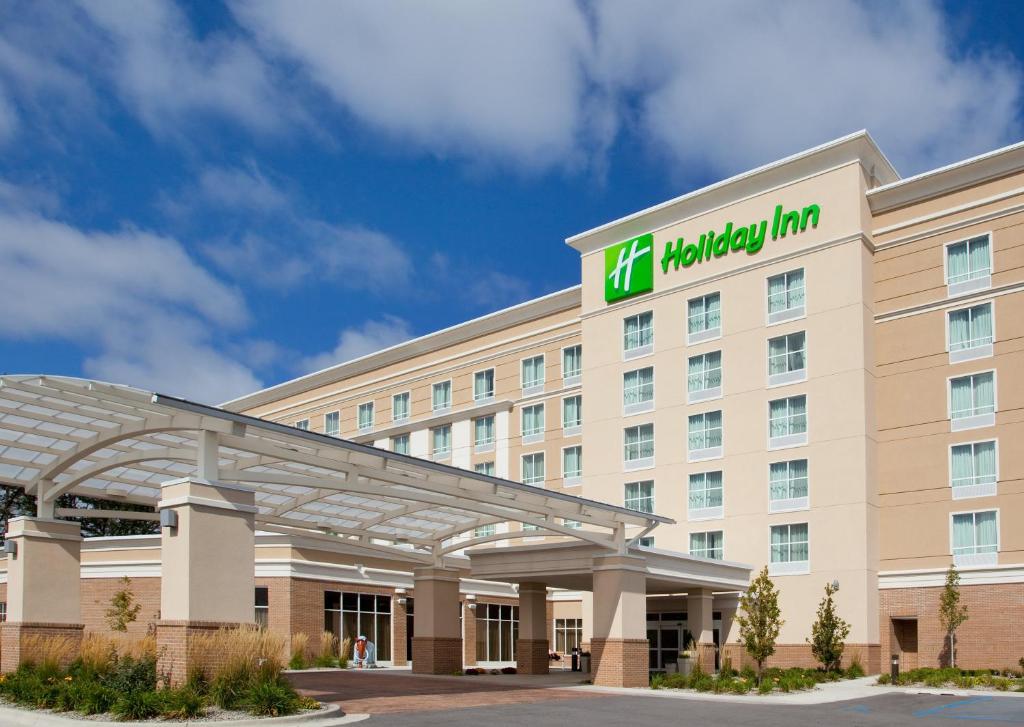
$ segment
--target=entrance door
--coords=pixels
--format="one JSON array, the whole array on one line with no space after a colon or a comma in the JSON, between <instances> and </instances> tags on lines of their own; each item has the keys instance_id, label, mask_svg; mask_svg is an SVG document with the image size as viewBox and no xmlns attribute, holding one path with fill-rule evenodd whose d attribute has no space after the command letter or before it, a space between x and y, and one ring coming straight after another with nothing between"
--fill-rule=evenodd
<instances>
[{"instance_id":1,"label":"entrance door","mask_svg":"<svg viewBox=\"0 0 1024 727\"><path fill-rule=\"evenodd\" d=\"M679 652L683 647L685 634L683 614L675 613L667 613L661 614L649 613L647 624L647 635L649 643L649 669L658 671L665 670L667 664L675 664L678 658Z\"/></svg>"},{"instance_id":2,"label":"entrance door","mask_svg":"<svg viewBox=\"0 0 1024 727\"><path fill-rule=\"evenodd\" d=\"M410 597L406 602L406 657L407 661L411 666L412 660L412 641L414 634L414 599Z\"/></svg>"},{"instance_id":3,"label":"entrance door","mask_svg":"<svg viewBox=\"0 0 1024 727\"><path fill-rule=\"evenodd\" d=\"M918 668L919 661L918 654L918 624L917 619L892 619L895 646L900 657L900 671L906 671Z\"/></svg>"}]
</instances>

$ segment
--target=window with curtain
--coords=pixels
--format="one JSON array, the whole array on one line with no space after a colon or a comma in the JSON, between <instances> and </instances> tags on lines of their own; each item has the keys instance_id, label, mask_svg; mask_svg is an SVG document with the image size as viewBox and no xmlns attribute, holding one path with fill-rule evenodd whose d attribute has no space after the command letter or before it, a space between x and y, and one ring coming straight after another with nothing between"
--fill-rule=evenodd
<instances>
[{"instance_id":1,"label":"window with curtain","mask_svg":"<svg viewBox=\"0 0 1024 727\"><path fill-rule=\"evenodd\" d=\"M990 371L951 379L950 384L950 395L951 419L956 420L995 412L995 401L994 372Z\"/></svg>"},{"instance_id":2,"label":"window with curtain","mask_svg":"<svg viewBox=\"0 0 1024 727\"><path fill-rule=\"evenodd\" d=\"M798 434L805 434L807 430L807 417L806 394L772 401L769 404L769 430L771 439Z\"/></svg>"},{"instance_id":3,"label":"window with curtain","mask_svg":"<svg viewBox=\"0 0 1024 727\"><path fill-rule=\"evenodd\" d=\"M555 637L555 651L561 654L566 654L571 653L573 649L580 648L582 640L582 619L577 619L555 619L554 625Z\"/></svg>"},{"instance_id":4,"label":"window with curtain","mask_svg":"<svg viewBox=\"0 0 1024 727\"><path fill-rule=\"evenodd\" d=\"M569 519L563 519L562 522L563 526L568 528L575 529L581 529L582 525L581 521Z\"/></svg>"},{"instance_id":5,"label":"window with curtain","mask_svg":"<svg viewBox=\"0 0 1024 727\"><path fill-rule=\"evenodd\" d=\"M626 483L624 487L624 506L629 509L647 513L654 513L654 492L653 494L654 482L651 480L645 481Z\"/></svg>"},{"instance_id":6,"label":"window with curtain","mask_svg":"<svg viewBox=\"0 0 1024 727\"><path fill-rule=\"evenodd\" d=\"M408 391L402 393L393 395L392 400L392 421L397 422L402 421L410 417L410 395Z\"/></svg>"},{"instance_id":7,"label":"window with curtain","mask_svg":"<svg viewBox=\"0 0 1024 727\"><path fill-rule=\"evenodd\" d=\"M722 411L713 411L700 414L692 415L688 418L688 451L693 452L722 446L723 438Z\"/></svg>"},{"instance_id":8,"label":"window with curtain","mask_svg":"<svg viewBox=\"0 0 1024 727\"><path fill-rule=\"evenodd\" d=\"M544 454L541 452L522 455L522 477L521 479L524 484L543 484L545 477Z\"/></svg>"},{"instance_id":9,"label":"window with curtain","mask_svg":"<svg viewBox=\"0 0 1024 727\"><path fill-rule=\"evenodd\" d=\"M717 332L721 329L721 317L720 296L719 292L688 300L688 335Z\"/></svg>"},{"instance_id":10,"label":"window with curtain","mask_svg":"<svg viewBox=\"0 0 1024 727\"><path fill-rule=\"evenodd\" d=\"M487 537L496 534L496 524L487 524L489 525L484 525L474 528L473 535L474 538Z\"/></svg>"},{"instance_id":11,"label":"window with curtain","mask_svg":"<svg viewBox=\"0 0 1024 727\"><path fill-rule=\"evenodd\" d=\"M997 480L997 458L995 441L987 441L956 445L951 448L951 485L954 490L974 487L980 485L994 485Z\"/></svg>"},{"instance_id":12,"label":"window with curtain","mask_svg":"<svg viewBox=\"0 0 1024 727\"><path fill-rule=\"evenodd\" d=\"M687 382L688 392L692 394L721 387L722 379L721 352L715 351L688 358L688 377Z\"/></svg>"},{"instance_id":13,"label":"window with curtain","mask_svg":"<svg viewBox=\"0 0 1024 727\"><path fill-rule=\"evenodd\" d=\"M563 349L563 378L568 379L574 377L580 376L582 371L582 345L576 345Z\"/></svg>"},{"instance_id":14,"label":"window with curtain","mask_svg":"<svg viewBox=\"0 0 1024 727\"><path fill-rule=\"evenodd\" d=\"M808 497L808 467L806 458L782 462L770 463L770 501L774 502Z\"/></svg>"},{"instance_id":15,"label":"window with curtain","mask_svg":"<svg viewBox=\"0 0 1024 727\"><path fill-rule=\"evenodd\" d=\"M578 478L582 476L582 446L577 445L563 449L563 477L567 479L574 478Z\"/></svg>"},{"instance_id":16,"label":"window with curtain","mask_svg":"<svg viewBox=\"0 0 1024 727\"><path fill-rule=\"evenodd\" d=\"M806 336L804 331L790 334L768 340L768 371L770 376L806 370Z\"/></svg>"},{"instance_id":17,"label":"window with curtain","mask_svg":"<svg viewBox=\"0 0 1024 727\"><path fill-rule=\"evenodd\" d=\"M712 508L721 508L723 504L723 477L721 471L690 474L688 488L688 506L691 511Z\"/></svg>"},{"instance_id":18,"label":"window with curtain","mask_svg":"<svg viewBox=\"0 0 1024 727\"><path fill-rule=\"evenodd\" d=\"M623 400L624 406L629 407L653 401L654 395L654 367L647 367L642 369L626 372L623 376Z\"/></svg>"},{"instance_id":19,"label":"window with curtain","mask_svg":"<svg viewBox=\"0 0 1024 727\"><path fill-rule=\"evenodd\" d=\"M648 347L653 345L653 312L648 311L637 315L626 317L624 321L624 351L629 352Z\"/></svg>"},{"instance_id":20,"label":"window with curtain","mask_svg":"<svg viewBox=\"0 0 1024 727\"><path fill-rule=\"evenodd\" d=\"M408 455L410 451L410 438L409 434L403 434L401 435L396 435L392 437L392 450L396 453Z\"/></svg>"},{"instance_id":21,"label":"window with curtain","mask_svg":"<svg viewBox=\"0 0 1024 727\"><path fill-rule=\"evenodd\" d=\"M359 405L357 413L358 427L361 430L372 429L374 422L374 402L368 402Z\"/></svg>"},{"instance_id":22,"label":"window with curtain","mask_svg":"<svg viewBox=\"0 0 1024 727\"><path fill-rule=\"evenodd\" d=\"M949 338L949 348L950 352L973 349L992 344L993 340L993 326L992 303L985 303L973 307L949 312L948 316Z\"/></svg>"},{"instance_id":23,"label":"window with curtain","mask_svg":"<svg viewBox=\"0 0 1024 727\"><path fill-rule=\"evenodd\" d=\"M582 395L577 395L563 399L563 427L566 428L578 427L582 425Z\"/></svg>"},{"instance_id":24,"label":"window with curtain","mask_svg":"<svg viewBox=\"0 0 1024 727\"><path fill-rule=\"evenodd\" d=\"M806 563L809 559L809 550L808 527L807 523L771 526L771 563Z\"/></svg>"},{"instance_id":25,"label":"window with curtain","mask_svg":"<svg viewBox=\"0 0 1024 727\"><path fill-rule=\"evenodd\" d=\"M474 373L474 400L477 401L493 397L495 392L494 385L494 368Z\"/></svg>"},{"instance_id":26,"label":"window with curtain","mask_svg":"<svg viewBox=\"0 0 1024 727\"><path fill-rule=\"evenodd\" d=\"M445 410L451 407L451 381L445 381L436 383L432 385L432 407L433 411Z\"/></svg>"},{"instance_id":27,"label":"window with curtain","mask_svg":"<svg viewBox=\"0 0 1024 727\"><path fill-rule=\"evenodd\" d=\"M768 278L768 308L769 314L773 314L802 309L804 305L804 273L803 268Z\"/></svg>"},{"instance_id":28,"label":"window with curtain","mask_svg":"<svg viewBox=\"0 0 1024 727\"><path fill-rule=\"evenodd\" d=\"M474 419L474 444L478 446L490 444L495 441L495 419L493 415L482 417Z\"/></svg>"},{"instance_id":29,"label":"window with curtain","mask_svg":"<svg viewBox=\"0 0 1024 727\"><path fill-rule=\"evenodd\" d=\"M432 447L432 456L435 458L441 458L450 455L451 451L451 426L447 424L431 429Z\"/></svg>"},{"instance_id":30,"label":"window with curtain","mask_svg":"<svg viewBox=\"0 0 1024 727\"><path fill-rule=\"evenodd\" d=\"M522 363L521 387L526 389L543 385L545 380L544 369L544 355L539 355L530 358L524 359Z\"/></svg>"},{"instance_id":31,"label":"window with curtain","mask_svg":"<svg viewBox=\"0 0 1024 727\"><path fill-rule=\"evenodd\" d=\"M527 406L522 409L522 436L526 437L543 434L545 429L544 414L544 404L535 404L537 405Z\"/></svg>"},{"instance_id":32,"label":"window with curtain","mask_svg":"<svg viewBox=\"0 0 1024 727\"><path fill-rule=\"evenodd\" d=\"M996 511L989 511L953 514L952 518L953 554L956 557L998 553L998 536Z\"/></svg>"},{"instance_id":33,"label":"window with curtain","mask_svg":"<svg viewBox=\"0 0 1024 727\"><path fill-rule=\"evenodd\" d=\"M516 660L516 642L518 638L519 610L518 606L479 603L475 611L476 619L477 644L476 655L478 662L511 662Z\"/></svg>"},{"instance_id":34,"label":"window with curtain","mask_svg":"<svg viewBox=\"0 0 1024 727\"><path fill-rule=\"evenodd\" d=\"M650 548L655 548L655 540L653 536L645 536L637 539L635 544L639 547Z\"/></svg>"},{"instance_id":35,"label":"window with curtain","mask_svg":"<svg viewBox=\"0 0 1024 727\"><path fill-rule=\"evenodd\" d=\"M300 430L309 431L309 419L304 419L296 422L295 424L295 428Z\"/></svg>"},{"instance_id":36,"label":"window with curtain","mask_svg":"<svg viewBox=\"0 0 1024 727\"><path fill-rule=\"evenodd\" d=\"M989 237L984 235L959 243L948 245L946 249L947 261L947 285L953 285L990 275L992 270Z\"/></svg>"},{"instance_id":37,"label":"window with curtain","mask_svg":"<svg viewBox=\"0 0 1024 727\"><path fill-rule=\"evenodd\" d=\"M340 431L340 412L335 411L325 414L324 433L328 435L337 436Z\"/></svg>"},{"instance_id":38,"label":"window with curtain","mask_svg":"<svg viewBox=\"0 0 1024 727\"><path fill-rule=\"evenodd\" d=\"M626 428L624 432L624 458L626 463L654 458L654 424L645 424Z\"/></svg>"},{"instance_id":39,"label":"window with curtain","mask_svg":"<svg viewBox=\"0 0 1024 727\"><path fill-rule=\"evenodd\" d=\"M723 559L724 555L724 538L723 531L710 531L704 532L691 533L689 540L689 555L719 560Z\"/></svg>"},{"instance_id":40,"label":"window with curtain","mask_svg":"<svg viewBox=\"0 0 1024 727\"><path fill-rule=\"evenodd\" d=\"M269 624L269 589L266 587L255 587L255 623L261 629L266 629Z\"/></svg>"},{"instance_id":41,"label":"window with curtain","mask_svg":"<svg viewBox=\"0 0 1024 727\"><path fill-rule=\"evenodd\" d=\"M489 461L487 462L481 462L474 465L474 470L475 472L489 476L495 476L495 461Z\"/></svg>"}]
</instances>

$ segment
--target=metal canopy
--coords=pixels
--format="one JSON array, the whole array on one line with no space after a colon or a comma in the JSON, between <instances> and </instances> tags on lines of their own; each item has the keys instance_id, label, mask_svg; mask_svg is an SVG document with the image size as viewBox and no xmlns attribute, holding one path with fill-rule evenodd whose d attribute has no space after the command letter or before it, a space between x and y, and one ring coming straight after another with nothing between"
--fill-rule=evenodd
<instances>
[{"instance_id":1,"label":"metal canopy","mask_svg":"<svg viewBox=\"0 0 1024 727\"><path fill-rule=\"evenodd\" d=\"M0 377L0 480L38 496L45 511L64 493L150 505L159 503L162 482L193 476L253 489L260 529L358 542L361 546L424 562L470 546L523 536L521 532L500 532L475 538L474 529L513 521L537 527L530 535L559 536L622 550L627 543L670 519L489 476L130 387L74 378L18 375ZM583 523L579 529L565 525L567 520Z\"/></svg>"}]
</instances>

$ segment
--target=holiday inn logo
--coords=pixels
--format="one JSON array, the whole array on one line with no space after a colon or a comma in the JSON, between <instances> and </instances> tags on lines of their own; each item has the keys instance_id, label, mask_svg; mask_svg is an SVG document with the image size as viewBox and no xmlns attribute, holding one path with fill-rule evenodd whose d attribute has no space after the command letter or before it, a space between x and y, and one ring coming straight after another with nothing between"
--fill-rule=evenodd
<instances>
[{"instance_id":1,"label":"holiday inn logo","mask_svg":"<svg viewBox=\"0 0 1024 727\"><path fill-rule=\"evenodd\" d=\"M605 249L605 301L610 302L653 290L654 250L654 235L649 233L623 242Z\"/></svg>"}]
</instances>

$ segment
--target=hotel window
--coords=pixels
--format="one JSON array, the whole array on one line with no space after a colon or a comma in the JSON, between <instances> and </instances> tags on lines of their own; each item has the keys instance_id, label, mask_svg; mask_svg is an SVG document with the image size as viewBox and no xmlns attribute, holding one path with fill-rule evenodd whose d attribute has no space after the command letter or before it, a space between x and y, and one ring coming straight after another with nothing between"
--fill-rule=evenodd
<instances>
[{"instance_id":1,"label":"hotel window","mask_svg":"<svg viewBox=\"0 0 1024 727\"><path fill-rule=\"evenodd\" d=\"M7 621L7 601L0 601L0 623Z\"/></svg>"},{"instance_id":2,"label":"hotel window","mask_svg":"<svg viewBox=\"0 0 1024 727\"><path fill-rule=\"evenodd\" d=\"M995 425L995 372L989 371L950 379L950 409L951 429L955 431Z\"/></svg>"},{"instance_id":3,"label":"hotel window","mask_svg":"<svg viewBox=\"0 0 1024 727\"><path fill-rule=\"evenodd\" d=\"M488 452L494 450L495 440L495 419L493 415L480 417L473 420L474 432L474 450L477 452Z\"/></svg>"},{"instance_id":4,"label":"hotel window","mask_svg":"<svg viewBox=\"0 0 1024 727\"><path fill-rule=\"evenodd\" d=\"M521 381L522 395L526 395L543 392L545 379L545 360L543 354L522 360Z\"/></svg>"},{"instance_id":5,"label":"hotel window","mask_svg":"<svg viewBox=\"0 0 1024 727\"><path fill-rule=\"evenodd\" d=\"M432 384L432 410L435 412L446 410L451 407L451 380Z\"/></svg>"},{"instance_id":6,"label":"hotel window","mask_svg":"<svg viewBox=\"0 0 1024 727\"><path fill-rule=\"evenodd\" d=\"M946 274L947 292L950 297L990 287L992 268L990 242L988 234L946 246Z\"/></svg>"},{"instance_id":7,"label":"hotel window","mask_svg":"<svg viewBox=\"0 0 1024 727\"><path fill-rule=\"evenodd\" d=\"M626 372L623 376L623 413L627 415L650 411L654 408L654 367L647 367L642 369Z\"/></svg>"},{"instance_id":8,"label":"hotel window","mask_svg":"<svg viewBox=\"0 0 1024 727\"><path fill-rule=\"evenodd\" d=\"M527 454L522 456L522 475L521 480L524 484L535 485L543 485L545 478L545 465L543 452Z\"/></svg>"},{"instance_id":9,"label":"hotel window","mask_svg":"<svg viewBox=\"0 0 1024 727\"><path fill-rule=\"evenodd\" d=\"M562 450L563 454L563 485L568 486L577 484L581 481L582 475L582 446L578 445L577 446L567 447Z\"/></svg>"},{"instance_id":10,"label":"hotel window","mask_svg":"<svg viewBox=\"0 0 1024 727\"><path fill-rule=\"evenodd\" d=\"M532 443L543 440L545 428L545 405L543 403L534 405L523 407L521 414L522 434L522 440L524 444Z\"/></svg>"},{"instance_id":11,"label":"hotel window","mask_svg":"<svg viewBox=\"0 0 1024 727\"><path fill-rule=\"evenodd\" d=\"M254 600L255 608L254 620L257 626L261 629L266 629L269 624L269 593L267 587L256 587Z\"/></svg>"},{"instance_id":12,"label":"hotel window","mask_svg":"<svg viewBox=\"0 0 1024 727\"><path fill-rule=\"evenodd\" d=\"M803 445L807 443L807 412L806 395L799 395L769 402L769 448L780 448Z\"/></svg>"},{"instance_id":13,"label":"hotel window","mask_svg":"<svg viewBox=\"0 0 1024 727\"><path fill-rule=\"evenodd\" d=\"M485 401L494 397L495 391L494 368L474 373L474 401L478 402Z\"/></svg>"},{"instance_id":14,"label":"hotel window","mask_svg":"<svg viewBox=\"0 0 1024 727\"><path fill-rule=\"evenodd\" d=\"M555 619L554 625L555 635L555 652L562 654L567 654L580 647L582 639L582 619Z\"/></svg>"},{"instance_id":15,"label":"hotel window","mask_svg":"<svg viewBox=\"0 0 1024 727\"><path fill-rule=\"evenodd\" d=\"M296 422L295 424L295 428L300 430L309 431L309 419L304 419Z\"/></svg>"},{"instance_id":16,"label":"hotel window","mask_svg":"<svg viewBox=\"0 0 1024 727\"><path fill-rule=\"evenodd\" d=\"M948 339L949 361L954 363L993 355L993 304L990 302L966 308L948 312Z\"/></svg>"},{"instance_id":17,"label":"hotel window","mask_svg":"<svg viewBox=\"0 0 1024 727\"><path fill-rule=\"evenodd\" d=\"M582 370L582 345L576 345L563 349L563 386L577 385L580 381Z\"/></svg>"},{"instance_id":18,"label":"hotel window","mask_svg":"<svg viewBox=\"0 0 1024 727\"><path fill-rule=\"evenodd\" d=\"M723 478L721 470L715 472L697 473L689 475L688 492L688 520L713 519L723 517Z\"/></svg>"},{"instance_id":19,"label":"hotel window","mask_svg":"<svg viewBox=\"0 0 1024 727\"><path fill-rule=\"evenodd\" d=\"M431 429L432 448L431 453L433 459L445 459L451 455L451 425L446 424Z\"/></svg>"},{"instance_id":20,"label":"hotel window","mask_svg":"<svg viewBox=\"0 0 1024 727\"><path fill-rule=\"evenodd\" d=\"M996 510L982 512L954 513L952 517L952 552L956 566L997 565L998 537L998 520Z\"/></svg>"},{"instance_id":21,"label":"hotel window","mask_svg":"<svg viewBox=\"0 0 1024 727\"><path fill-rule=\"evenodd\" d=\"M358 427L360 432L372 430L374 423L374 402L368 402L358 405L357 413Z\"/></svg>"},{"instance_id":22,"label":"hotel window","mask_svg":"<svg viewBox=\"0 0 1024 727\"><path fill-rule=\"evenodd\" d=\"M410 392L404 392L402 393L393 395L392 400L392 421L396 423L406 420L410 417Z\"/></svg>"},{"instance_id":23,"label":"hotel window","mask_svg":"<svg viewBox=\"0 0 1024 727\"><path fill-rule=\"evenodd\" d=\"M567 519L563 518L562 523L564 527L572 529L582 529L582 523L577 520Z\"/></svg>"},{"instance_id":24,"label":"hotel window","mask_svg":"<svg viewBox=\"0 0 1024 727\"><path fill-rule=\"evenodd\" d=\"M582 422L582 395L578 395L562 399L562 418L563 436L572 436L580 433Z\"/></svg>"},{"instance_id":25,"label":"hotel window","mask_svg":"<svg viewBox=\"0 0 1024 727\"><path fill-rule=\"evenodd\" d=\"M804 332L797 332L768 340L768 386L787 384L806 380L806 336Z\"/></svg>"},{"instance_id":26,"label":"hotel window","mask_svg":"<svg viewBox=\"0 0 1024 727\"><path fill-rule=\"evenodd\" d=\"M495 461L489 461L487 462L481 462L474 465L474 470L475 472L489 476L495 476Z\"/></svg>"},{"instance_id":27,"label":"hotel window","mask_svg":"<svg viewBox=\"0 0 1024 727\"><path fill-rule=\"evenodd\" d=\"M808 475L808 463L806 459L800 459L783 462L770 463L769 476L769 512L779 512L807 508L809 504Z\"/></svg>"},{"instance_id":28,"label":"hotel window","mask_svg":"<svg viewBox=\"0 0 1024 727\"><path fill-rule=\"evenodd\" d=\"M722 393L722 376L721 351L717 351L690 357L688 361L688 375L687 380L688 404L720 397Z\"/></svg>"},{"instance_id":29,"label":"hotel window","mask_svg":"<svg viewBox=\"0 0 1024 727\"><path fill-rule=\"evenodd\" d=\"M516 642L518 635L519 606L478 603L476 610L476 658L478 663L497 662L511 662L516 660Z\"/></svg>"},{"instance_id":30,"label":"hotel window","mask_svg":"<svg viewBox=\"0 0 1024 727\"><path fill-rule=\"evenodd\" d=\"M626 470L633 470L654 466L654 424L645 424L640 426L629 427L624 430L624 466Z\"/></svg>"},{"instance_id":31,"label":"hotel window","mask_svg":"<svg viewBox=\"0 0 1024 727\"><path fill-rule=\"evenodd\" d=\"M391 438L392 451L399 454L409 455L410 449L410 434L402 434L400 435L396 435Z\"/></svg>"},{"instance_id":32,"label":"hotel window","mask_svg":"<svg viewBox=\"0 0 1024 727\"><path fill-rule=\"evenodd\" d=\"M713 411L700 414L693 415L688 418L688 461L697 461L721 457L723 452L723 420L721 411Z\"/></svg>"},{"instance_id":33,"label":"hotel window","mask_svg":"<svg viewBox=\"0 0 1024 727\"><path fill-rule=\"evenodd\" d=\"M809 571L809 546L808 525L805 523L770 526L770 560L769 571L770 575L782 575L800 573L805 573Z\"/></svg>"},{"instance_id":34,"label":"hotel window","mask_svg":"<svg viewBox=\"0 0 1024 727\"><path fill-rule=\"evenodd\" d=\"M724 556L723 539L723 531L710 531L708 532L699 532L690 534L689 543L689 555L694 556L718 560L722 560Z\"/></svg>"},{"instance_id":35,"label":"hotel window","mask_svg":"<svg viewBox=\"0 0 1024 727\"><path fill-rule=\"evenodd\" d=\"M638 482L626 483L624 487L624 506L629 509L645 513L654 513L654 482L651 480Z\"/></svg>"},{"instance_id":36,"label":"hotel window","mask_svg":"<svg viewBox=\"0 0 1024 727\"><path fill-rule=\"evenodd\" d=\"M767 278L768 294L767 298L768 308L768 325L801 317L805 312L805 297L804 274L803 268Z\"/></svg>"},{"instance_id":37,"label":"hotel window","mask_svg":"<svg viewBox=\"0 0 1024 727\"><path fill-rule=\"evenodd\" d=\"M952 494L954 499L996 495L997 483L997 449L995 440L954 445L951 449L951 462L950 466Z\"/></svg>"},{"instance_id":38,"label":"hotel window","mask_svg":"<svg viewBox=\"0 0 1024 727\"><path fill-rule=\"evenodd\" d=\"M639 547L650 548L654 548L655 541L653 536L645 536L637 539L635 544Z\"/></svg>"},{"instance_id":39,"label":"hotel window","mask_svg":"<svg viewBox=\"0 0 1024 727\"><path fill-rule=\"evenodd\" d=\"M377 661L382 662L391 662L391 629L392 621L391 596L349 592L324 591L324 630L334 634L341 643L347 639L353 642L360 635L365 635L375 644Z\"/></svg>"},{"instance_id":40,"label":"hotel window","mask_svg":"<svg viewBox=\"0 0 1024 727\"><path fill-rule=\"evenodd\" d=\"M340 412L335 411L325 414L324 423L324 433L333 436L338 436L340 429Z\"/></svg>"},{"instance_id":41,"label":"hotel window","mask_svg":"<svg viewBox=\"0 0 1024 727\"><path fill-rule=\"evenodd\" d=\"M473 538L487 537L496 534L496 524L489 524L476 527L473 531Z\"/></svg>"},{"instance_id":42,"label":"hotel window","mask_svg":"<svg viewBox=\"0 0 1024 727\"><path fill-rule=\"evenodd\" d=\"M688 315L687 342L691 344L715 338L721 335L721 317L720 296L719 292L688 300Z\"/></svg>"},{"instance_id":43,"label":"hotel window","mask_svg":"<svg viewBox=\"0 0 1024 727\"><path fill-rule=\"evenodd\" d=\"M626 317L624 321L624 358L632 358L651 353L653 349L653 312L648 311L637 315Z\"/></svg>"}]
</instances>

